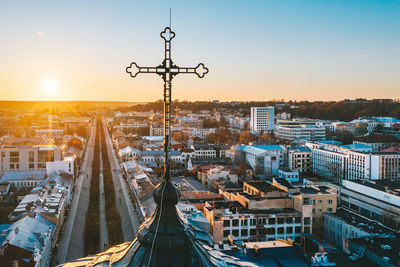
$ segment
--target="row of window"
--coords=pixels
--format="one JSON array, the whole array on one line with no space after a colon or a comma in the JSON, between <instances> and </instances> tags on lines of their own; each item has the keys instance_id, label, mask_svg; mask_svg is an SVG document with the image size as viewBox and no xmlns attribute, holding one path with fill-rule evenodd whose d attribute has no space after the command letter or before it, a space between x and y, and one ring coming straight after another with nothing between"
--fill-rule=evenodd
<instances>
[{"instance_id":1,"label":"row of window","mask_svg":"<svg viewBox=\"0 0 400 267\"><path fill-rule=\"evenodd\" d=\"M288 224L297 223L301 223L301 218L299 217L282 217L280 218L262 218L240 219L224 220L223 222L223 226L226 227L236 227L240 225L243 226L251 225L252 226L257 225L257 221L258 219L258 224L263 225L267 225L283 224L287 223Z\"/></svg>"}]
</instances>

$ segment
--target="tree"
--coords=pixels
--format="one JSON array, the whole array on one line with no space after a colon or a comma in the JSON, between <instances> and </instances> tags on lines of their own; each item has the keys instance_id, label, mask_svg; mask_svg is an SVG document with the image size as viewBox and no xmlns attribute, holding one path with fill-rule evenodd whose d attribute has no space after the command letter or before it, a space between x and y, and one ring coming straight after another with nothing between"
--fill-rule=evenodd
<instances>
[{"instance_id":1,"label":"tree","mask_svg":"<svg viewBox=\"0 0 400 267\"><path fill-rule=\"evenodd\" d=\"M74 139L69 140L67 144L69 146L75 147L81 149L82 149L83 145L82 141L81 140L77 138L72 138Z\"/></svg>"},{"instance_id":2,"label":"tree","mask_svg":"<svg viewBox=\"0 0 400 267\"><path fill-rule=\"evenodd\" d=\"M339 131L336 133L336 137L335 140L342 142L344 144L351 144L353 142L354 136L353 132L352 132L348 130L342 130L344 131Z\"/></svg>"},{"instance_id":3,"label":"tree","mask_svg":"<svg viewBox=\"0 0 400 267\"><path fill-rule=\"evenodd\" d=\"M184 146L186 146L188 142L189 138L189 135L186 133L182 131L177 131L172 133L172 139L175 141L180 143Z\"/></svg>"},{"instance_id":4,"label":"tree","mask_svg":"<svg viewBox=\"0 0 400 267\"><path fill-rule=\"evenodd\" d=\"M88 137L88 130L87 128L83 126L78 126L75 132L78 136L80 136L86 138Z\"/></svg>"},{"instance_id":5,"label":"tree","mask_svg":"<svg viewBox=\"0 0 400 267\"><path fill-rule=\"evenodd\" d=\"M274 137L271 133L267 133L266 132L262 133L260 137L260 141L265 142L272 142L276 139Z\"/></svg>"},{"instance_id":6,"label":"tree","mask_svg":"<svg viewBox=\"0 0 400 267\"><path fill-rule=\"evenodd\" d=\"M219 129L213 133L208 134L206 137L207 142L217 144L232 144L232 134L230 130L225 128L221 128Z\"/></svg>"},{"instance_id":7,"label":"tree","mask_svg":"<svg viewBox=\"0 0 400 267\"><path fill-rule=\"evenodd\" d=\"M252 134L248 131L244 131L242 132L241 133L239 138L239 142L240 144L244 144L248 145L251 141L255 141L256 140L256 136Z\"/></svg>"}]
</instances>

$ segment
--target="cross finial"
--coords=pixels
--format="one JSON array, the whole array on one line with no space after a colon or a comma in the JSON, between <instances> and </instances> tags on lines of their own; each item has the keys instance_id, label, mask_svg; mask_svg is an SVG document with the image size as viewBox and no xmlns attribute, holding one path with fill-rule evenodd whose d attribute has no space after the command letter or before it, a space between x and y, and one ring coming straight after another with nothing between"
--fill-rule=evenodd
<instances>
[{"instance_id":1,"label":"cross finial","mask_svg":"<svg viewBox=\"0 0 400 267\"><path fill-rule=\"evenodd\" d=\"M163 77L164 85L164 163L165 179L169 181L170 175L169 171L170 166L169 157L171 133L170 132L172 98L171 95L171 90L172 80L175 75L182 73L186 73L196 74L199 78L203 78L209 71L202 62L195 67L179 67L174 64L171 58L171 41L175 36L175 34L170 27L167 27L159 34L164 41L165 48L164 52L165 54L163 62L159 66L153 67L140 67L134 61L126 68L126 72L129 73L132 78L136 77L140 73L155 73Z\"/></svg>"}]
</instances>

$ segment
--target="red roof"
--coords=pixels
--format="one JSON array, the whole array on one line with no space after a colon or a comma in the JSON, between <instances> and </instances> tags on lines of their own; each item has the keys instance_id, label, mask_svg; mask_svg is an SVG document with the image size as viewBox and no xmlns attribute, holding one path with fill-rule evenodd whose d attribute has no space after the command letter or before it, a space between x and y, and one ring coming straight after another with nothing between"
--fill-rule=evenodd
<instances>
[{"instance_id":1,"label":"red roof","mask_svg":"<svg viewBox=\"0 0 400 267\"><path fill-rule=\"evenodd\" d=\"M382 150L382 152L400 152L400 146L396 146L392 147Z\"/></svg>"}]
</instances>

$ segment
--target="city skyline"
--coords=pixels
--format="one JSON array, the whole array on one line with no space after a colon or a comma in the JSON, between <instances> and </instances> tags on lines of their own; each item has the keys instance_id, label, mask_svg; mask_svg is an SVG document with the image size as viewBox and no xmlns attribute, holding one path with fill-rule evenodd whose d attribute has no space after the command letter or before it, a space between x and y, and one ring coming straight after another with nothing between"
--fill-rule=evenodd
<instances>
[{"instance_id":1,"label":"city skyline","mask_svg":"<svg viewBox=\"0 0 400 267\"><path fill-rule=\"evenodd\" d=\"M4 40L0 54L3 60L0 64L0 100L88 100L145 102L159 100L161 79L144 75L132 81L122 71L133 59L140 65L151 65L159 63L163 56L163 44L157 33L169 24L169 8L172 7L172 27L177 35L173 42L173 58L177 64L192 64L203 61L211 70L207 78L201 81L185 77L175 79L173 99L230 101L234 100L265 101L274 99L297 100L341 100L347 98L398 98L400 57L400 20L397 16L400 6L399 2L353 1L344 3L339 1L319 2L272 2L254 1L246 3L224 1L220 2L185 3L176 1L166 4L156 0L149 4L121 2L117 4L94 1L66 3L43 1L33 3L28 1L17 2L7 0L1 4L4 15L0 18L0 27Z\"/></svg>"}]
</instances>

